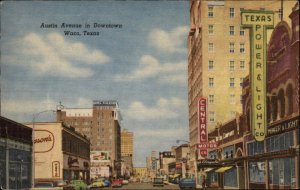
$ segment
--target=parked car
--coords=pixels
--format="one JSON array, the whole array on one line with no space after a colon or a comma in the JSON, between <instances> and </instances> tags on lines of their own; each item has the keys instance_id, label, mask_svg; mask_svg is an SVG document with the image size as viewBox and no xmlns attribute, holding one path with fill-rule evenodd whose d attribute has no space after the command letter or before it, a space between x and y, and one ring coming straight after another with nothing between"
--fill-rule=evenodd
<instances>
[{"instance_id":1,"label":"parked car","mask_svg":"<svg viewBox=\"0 0 300 190\"><path fill-rule=\"evenodd\" d=\"M73 180L70 182L70 186L74 187L75 190L88 190L88 185L84 182L81 180Z\"/></svg>"},{"instance_id":2,"label":"parked car","mask_svg":"<svg viewBox=\"0 0 300 190\"><path fill-rule=\"evenodd\" d=\"M74 187L73 187L68 184L67 180L57 180L59 181L54 181L54 186L57 187L63 187L63 190L75 190Z\"/></svg>"},{"instance_id":3,"label":"parked car","mask_svg":"<svg viewBox=\"0 0 300 190\"><path fill-rule=\"evenodd\" d=\"M104 182L104 187L110 187L111 185L111 181L107 179L106 179L102 182Z\"/></svg>"},{"instance_id":4,"label":"parked car","mask_svg":"<svg viewBox=\"0 0 300 190\"><path fill-rule=\"evenodd\" d=\"M153 184L154 188L155 186L159 186L163 187L164 185L163 178L154 178L153 180Z\"/></svg>"},{"instance_id":5,"label":"parked car","mask_svg":"<svg viewBox=\"0 0 300 190\"><path fill-rule=\"evenodd\" d=\"M182 178L179 183L180 190L181 189L196 189L196 184L194 179L188 178Z\"/></svg>"},{"instance_id":6,"label":"parked car","mask_svg":"<svg viewBox=\"0 0 300 190\"><path fill-rule=\"evenodd\" d=\"M112 187L122 187L122 180L118 179L113 179L112 182Z\"/></svg>"},{"instance_id":7,"label":"parked car","mask_svg":"<svg viewBox=\"0 0 300 190\"><path fill-rule=\"evenodd\" d=\"M105 186L104 179L97 179L88 187L91 189L96 188L100 188Z\"/></svg>"}]
</instances>

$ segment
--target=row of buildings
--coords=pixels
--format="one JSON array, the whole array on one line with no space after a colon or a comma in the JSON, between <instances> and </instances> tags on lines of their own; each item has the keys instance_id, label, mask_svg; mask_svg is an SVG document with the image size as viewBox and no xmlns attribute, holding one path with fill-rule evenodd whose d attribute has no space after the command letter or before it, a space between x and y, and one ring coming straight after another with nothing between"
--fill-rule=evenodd
<instances>
[{"instance_id":1,"label":"row of buildings","mask_svg":"<svg viewBox=\"0 0 300 190\"><path fill-rule=\"evenodd\" d=\"M123 177L129 179L133 172L133 133L125 129L121 130L120 122L121 118L119 108L116 101L94 101L93 108L89 109L75 108L65 108L58 106L56 112L56 122L34 122L21 124L1 116L0 129L1 129L0 138L0 186L9 189L30 188L35 181L48 181L81 179L88 182L93 178L102 177Z\"/></svg>"},{"instance_id":2,"label":"row of buildings","mask_svg":"<svg viewBox=\"0 0 300 190\"><path fill-rule=\"evenodd\" d=\"M299 3L295 1L250 1L242 0L238 2L224 0L226 1L190 1L190 31L188 37L188 93L189 115L189 137L190 155L188 160L189 170L193 173L199 188L203 185L214 187L233 189L299 189L299 177ZM254 128L251 119L254 110L251 106L254 97L252 72L249 67L253 64L250 38L253 34L249 29L243 28L241 14L245 9L258 13L267 10L274 14L274 29L267 32L266 67L266 80L263 85L267 89L265 98L266 108L266 135L264 141L259 141L254 138L252 132ZM203 97L207 99L207 122L208 144L215 145L207 149L207 156L203 158L198 155L199 133L199 119L198 100Z\"/></svg>"}]
</instances>

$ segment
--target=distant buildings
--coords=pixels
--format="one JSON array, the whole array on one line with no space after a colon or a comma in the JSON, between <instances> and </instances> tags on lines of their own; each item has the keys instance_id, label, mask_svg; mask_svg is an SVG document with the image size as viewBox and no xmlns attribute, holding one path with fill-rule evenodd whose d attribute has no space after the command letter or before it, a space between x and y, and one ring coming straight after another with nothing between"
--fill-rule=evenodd
<instances>
[{"instance_id":1,"label":"distant buildings","mask_svg":"<svg viewBox=\"0 0 300 190\"><path fill-rule=\"evenodd\" d=\"M101 168L107 170L108 167L111 175L116 177L121 175L121 125L120 127L121 117L118 102L114 100L94 100L92 108L66 108L57 110L57 121L63 121L68 125L74 127L76 131L81 133L85 135L90 139L91 145L91 176L93 177L101 175Z\"/></svg>"},{"instance_id":2,"label":"distant buildings","mask_svg":"<svg viewBox=\"0 0 300 190\"><path fill-rule=\"evenodd\" d=\"M37 122L35 123L25 124L29 127L34 127L34 158L35 156L34 173L35 181L47 181L66 180L81 179L88 182L90 176L90 143L88 139L79 133L75 131L74 127L69 127L65 125L61 122L49 122L45 123Z\"/></svg>"},{"instance_id":3,"label":"distant buildings","mask_svg":"<svg viewBox=\"0 0 300 190\"><path fill-rule=\"evenodd\" d=\"M127 129L123 129L121 133L121 151L122 169L122 176L124 176L126 178L130 178L133 172L133 139L134 135L133 132L129 132Z\"/></svg>"},{"instance_id":4,"label":"distant buildings","mask_svg":"<svg viewBox=\"0 0 300 190\"><path fill-rule=\"evenodd\" d=\"M133 170L134 178L139 180L146 179L148 175L147 172L148 171L146 167L134 167Z\"/></svg>"},{"instance_id":5,"label":"distant buildings","mask_svg":"<svg viewBox=\"0 0 300 190\"><path fill-rule=\"evenodd\" d=\"M22 124L16 122L4 117L0 116L0 187L11 190L18 189L23 189L30 188L32 184L32 129Z\"/></svg>"}]
</instances>

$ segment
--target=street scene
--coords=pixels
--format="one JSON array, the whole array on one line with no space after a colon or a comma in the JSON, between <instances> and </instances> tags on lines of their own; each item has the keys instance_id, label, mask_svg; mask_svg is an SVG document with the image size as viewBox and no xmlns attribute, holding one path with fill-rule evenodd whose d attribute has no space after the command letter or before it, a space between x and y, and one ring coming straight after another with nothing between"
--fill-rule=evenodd
<instances>
[{"instance_id":1,"label":"street scene","mask_svg":"<svg viewBox=\"0 0 300 190\"><path fill-rule=\"evenodd\" d=\"M129 190L182 189L300 189L299 139L299 85L299 0L205 0L149 1L3 1L0 5L1 19L0 60L1 64L0 115L0 190L72 190L125 189Z\"/></svg>"}]
</instances>

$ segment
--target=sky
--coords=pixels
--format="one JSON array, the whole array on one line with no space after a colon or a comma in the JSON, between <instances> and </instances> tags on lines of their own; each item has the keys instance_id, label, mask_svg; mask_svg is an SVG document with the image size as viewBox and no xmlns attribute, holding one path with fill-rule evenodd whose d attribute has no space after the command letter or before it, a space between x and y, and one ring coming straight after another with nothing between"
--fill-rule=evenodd
<instances>
[{"instance_id":1,"label":"sky","mask_svg":"<svg viewBox=\"0 0 300 190\"><path fill-rule=\"evenodd\" d=\"M32 115L41 111L55 109L60 101L65 108L92 108L92 100L118 100L123 119L120 126L134 132L134 166L145 166L147 157L154 151L169 151L172 145L177 145L176 140L188 140L187 65L187 39L189 28L189 1L129 1L1 1L1 115L21 123L32 121ZM118 25L122 27L112 28L94 27L94 23ZM37 119L41 121L46 118L55 119L53 113L44 113ZM61 28L62 23L83 26L80 28ZM100 33L92 36L84 35L84 31ZM68 30L79 35L65 35ZM86 28L87 23L91 28Z\"/></svg>"}]
</instances>

